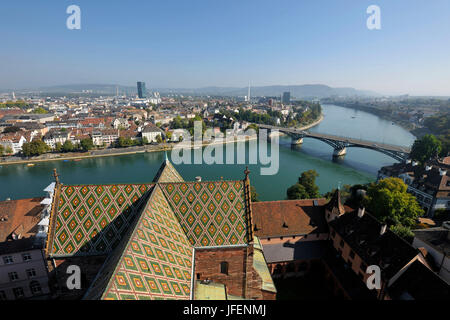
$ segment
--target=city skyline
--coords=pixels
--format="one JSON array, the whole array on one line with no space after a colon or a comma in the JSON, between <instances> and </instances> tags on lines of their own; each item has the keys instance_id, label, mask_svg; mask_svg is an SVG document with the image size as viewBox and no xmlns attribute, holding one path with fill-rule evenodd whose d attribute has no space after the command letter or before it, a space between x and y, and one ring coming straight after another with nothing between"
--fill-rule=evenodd
<instances>
[{"instance_id":1,"label":"city skyline","mask_svg":"<svg viewBox=\"0 0 450 320\"><path fill-rule=\"evenodd\" d=\"M0 67L4 76L0 81L0 89L19 89L67 84L90 83L115 83L132 84L139 78L154 88L246 87L250 79L253 86L319 84L335 87L352 87L388 95L406 94L448 96L450 63L446 55L450 48L447 31L450 27L446 14L450 9L450 4L443 0L430 3L380 0L375 2L367 1L318 4L310 2L286 1L259 1L216 3L201 1L187 4L179 1L140 3L139 6L115 3L78 1L77 5L81 8L81 30L69 30L66 26L68 1L49 1L44 4L27 1L3 4L0 33L5 49L0 55ZM371 3L381 7L381 30L367 30L366 21L369 16L366 11Z\"/></svg>"}]
</instances>

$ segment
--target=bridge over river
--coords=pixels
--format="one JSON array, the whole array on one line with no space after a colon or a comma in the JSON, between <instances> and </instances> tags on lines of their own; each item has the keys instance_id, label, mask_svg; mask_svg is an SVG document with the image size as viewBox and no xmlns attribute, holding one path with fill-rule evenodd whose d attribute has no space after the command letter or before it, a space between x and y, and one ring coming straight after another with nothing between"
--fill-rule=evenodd
<instances>
[{"instance_id":1,"label":"bridge over river","mask_svg":"<svg viewBox=\"0 0 450 320\"><path fill-rule=\"evenodd\" d=\"M334 148L333 156L336 157L344 156L347 152L347 148L354 147L370 149L383 153L399 161L406 161L409 157L411 150L409 147L388 144L371 141L363 140L347 137L311 132L293 128L287 128L261 124L256 124L261 128L271 131L275 130L292 136L293 144L302 144L304 138L310 138L322 141L328 144Z\"/></svg>"}]
</instances>

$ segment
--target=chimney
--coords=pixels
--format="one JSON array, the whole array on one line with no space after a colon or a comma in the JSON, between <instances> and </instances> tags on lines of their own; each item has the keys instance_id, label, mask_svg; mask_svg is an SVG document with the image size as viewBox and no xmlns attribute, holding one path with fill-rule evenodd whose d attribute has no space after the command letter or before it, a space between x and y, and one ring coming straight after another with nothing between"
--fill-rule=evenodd
<instances>
[{"instance_id":1,"label":"chimney","mask_svg":"<svg viewBox=\"0 0 450 320\"><path fill-rule=\"evenodd\" d=\"M358 217L361 218L364 216L365 212L365 208L364 207L360 208L362 207L358 208Z\"/></svg>"},{"instance_id":2,"label":"chimney","mask_svg":"<svg viewBox=\"0 0 450 320\"><path fill-rule=\"evenodd\" d=\"M440 177L441 176L445 176L447 173L447 171L443 169L439 168Z\"/></svg>"},{"instance_id":3,"label":"chimney","mask_svg":"<svg viewBox=\"0 0 450 320\"><path fill-rule=\"evenodd\" d=\"M386 234L385 233L387 229L387 225L385 224L383 225L382 226L380 231L380 235Z\"/></svg>"},{"instance_id":4,"label":"chimney","mask_svg":"<svg viewBox=\"0 0 450 320\"><path fill-rule=\"evenodd\" d=\"M432 166L426 166L425 169L426 171L430 171L432 168Z\"/></svg>"},{"instance_id":5,"label":"chimney","mask_svg":"<svg viewBox=\"0 0 450 320\"><path fill-rule=\"evenodd\" d=\"M417 161L413 161L412 164L412 166L417 166L419 163Z\"/></svg>"},{"instance_id":6,"label":"chimney","mask_svg":"<svg viewBox=\"0 0 450 320\"><path fill-rule=\"evenodd\" d=\"M196 182L201 182L202 180L201 176L196 176L195 179Z\"/></svg>"}]
</instances>

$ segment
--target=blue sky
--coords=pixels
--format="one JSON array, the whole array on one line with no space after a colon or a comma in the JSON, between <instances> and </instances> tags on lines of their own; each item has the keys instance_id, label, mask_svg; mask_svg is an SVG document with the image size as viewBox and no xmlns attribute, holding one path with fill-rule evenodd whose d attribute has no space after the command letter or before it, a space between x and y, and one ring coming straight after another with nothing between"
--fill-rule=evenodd
<instances>
[{"instance_id":1,"label":"blue sky","mask_svg":"<svg viewBox=\"0 0 450 320\"><path fill-rule=\"evenodd\" d=\"M0 5L0 88L8 89L76 83L100 83L134 85L137 80L147 81L147 88L160 87L244 86L251 80L252 85L297 84L325 84L338 87L347 86L389 94L450 95L450 1L446 0L357 0L238 0L167 0L161 1L143 0L111 1L89 0L70 1L64 0L4 1ZM372 4L380 5L382 30L369 31L366 26L366 8ZM67 30L66 25L66 9L71 3L81 7L81 30Z\"/></svg>"}]
</instances>

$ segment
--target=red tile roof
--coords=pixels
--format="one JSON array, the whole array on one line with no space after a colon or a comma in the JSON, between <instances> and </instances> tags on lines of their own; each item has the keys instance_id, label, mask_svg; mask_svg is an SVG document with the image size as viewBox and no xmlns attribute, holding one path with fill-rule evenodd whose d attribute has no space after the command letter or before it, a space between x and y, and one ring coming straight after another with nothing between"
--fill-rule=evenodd
<instances>
[{"instance_id":1,"label":"red tile roof","mask_svg":"<svg viewBox=\"0 0 450 320\"><path fill-rule=\"evenodd\" d=\"M309 199L307 200L290 200L280 201L258 202L252 203L253 224L255 235L261 238L300 235L312 233L318 233L327 232L327 226L324 215L324 206L328 201L325 199Z\"/></svg>"},{"instance_id":2,"label":"red tile roof","mask_svg":"<svg viewBox=\"0 0 450 320\"><path fill-rule=\"evenodd\" d=\"M13 232L22 237L34 236L37 231L35 227L40 220L40 214L42 211L43 207L40 203L44 198L32 198L30 199L26 199L2 201L0 203L0 242L6 241L10 237Z\"/></svg>"}]
</instances>

